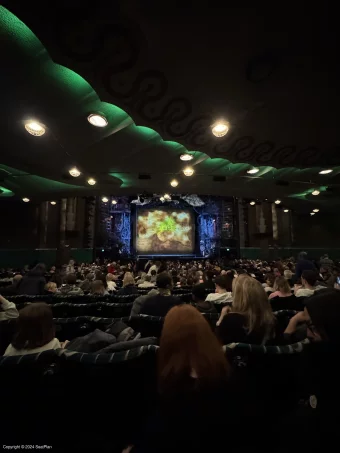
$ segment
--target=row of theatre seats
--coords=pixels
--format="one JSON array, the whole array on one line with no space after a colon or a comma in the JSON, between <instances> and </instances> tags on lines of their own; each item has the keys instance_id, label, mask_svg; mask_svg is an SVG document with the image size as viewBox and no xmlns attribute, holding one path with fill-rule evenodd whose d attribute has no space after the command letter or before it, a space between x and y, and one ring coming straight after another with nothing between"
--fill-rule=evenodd
<instances>
[{"instance_id":1,"label":"row of theatre seats","mask_svg":"<svg viewBox=\"0 0 340 453\"><path fill-rule=\"evenodd\" d=\"M157 352L164 319L147 315L129 316L135 296L120 296L120 303L110 302L113 298L88 296L77 297L60 295L35 297L17 296L8 298L16 303L19 309L27 303L40 300L51 303L56 327L56 336L60 341L69 340L86 335L96 329L104 331L113 323L121 321L141 334L141 340L114 344L114 352L105 354L72 352L67 350L48 351L38 354L14 357L0 357L0 377L1 387L4 391L1 403L0 419L3 444L44 444L62 448L66 445L71 448L119 451L128 443L139 436L140 425L153 412L157 399ZM259 346L240 344L226 345L224 349L233 369L233 385L240 399L240 405L245 416L267 423L267 429L272 421L293 410L295 402L295 385L299 357L307 341L288 346L283 346L283 332L289 320L296 312L286 310L275 313L277 321L275 345ZM0 321L0 355L4 352L15 331L15 320ZM203 315L214 330L219 313ZM190 303L192 298L190 293L180 295L182 302Z\"/></svg>"},{"instance_id":2,"label":"row of theatre seats","mask_svg":"<svg viewBox=\"0 0 340 453\"><path fill-rule=\"evenodd\" d=\"M64 446L100 450L118 451L138 436L140 427L151 414L157 399L157 389L156 374L158 345L150 344L109 354L91 354L71 352L65 350L47 351L42 353L18 357L0 357L0 371L2 391L1 413L2 442L7 445L20 444L41 444L52 445L53 449ZM306 345L305 341L288 346L259 346L239 344L225 346L224 350L233 368L233 391L237 392L242 413L250 427L258 420L267 431L271 429L271 424L292 411L296 402L295 388L297 367L300 354Z\"/></svg>"}]
</instances>

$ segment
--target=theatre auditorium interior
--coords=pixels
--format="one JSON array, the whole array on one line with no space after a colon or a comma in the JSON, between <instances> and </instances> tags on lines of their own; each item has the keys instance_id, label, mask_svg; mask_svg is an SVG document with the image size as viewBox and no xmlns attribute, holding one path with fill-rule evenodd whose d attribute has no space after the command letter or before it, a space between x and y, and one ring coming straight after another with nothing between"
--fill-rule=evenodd
<instances>
[{"instance_id":1,"label":"theatre auditorium interior","mask_svg":"<svg viewBox=\"0 0 340 453\"><path fill-rule=\"evenodd\" d=\"M270 453L335 451L339 444L340 320L340 106L339 21L335 2L217 2L178 0L17 1L3 0L0 6L0 299L0 440L3 450L85 451L123 453L186 452Z\"/></svg>"}]
</instances>

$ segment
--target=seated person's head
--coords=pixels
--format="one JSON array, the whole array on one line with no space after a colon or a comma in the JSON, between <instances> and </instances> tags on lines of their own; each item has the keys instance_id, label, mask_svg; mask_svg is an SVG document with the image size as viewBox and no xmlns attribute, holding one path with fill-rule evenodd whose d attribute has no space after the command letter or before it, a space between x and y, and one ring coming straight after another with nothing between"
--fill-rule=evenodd
<instances>
[{"instance_id":1,"label":"seated person's head","mask_svg":"<svg viewBox=\"0 0 340 453\"><path fill-rule=\"evenodd\" d=\"M144 280L146 282L151 282L151 275L145 275Z\"/></svg>"},{"instance_id":2,"label":"seated person's head","mask_svg":"<svg viewBox=\"0 0 340 453\"><path fill-rule=\"evenodd\" d=\"M340 291L324 289L316 293L312 296L308 298L304 312L305 317L308 330L307 331L308 338L314 341L326 341L340 345Z\"/></svg>"},{"instance_id":3,"label":"seated person's head","mask_svg":"<svg viewBox=\"0 0 340 453\"><path fill-rule=\"evenodd\" d=\"M153 277L157 275L157 274L156 270L152 269L154 270L151 270L151 276L153 276Z\"/></svg>"},{"instance_id":4,"label":"seated person's head","mask_svg":"<svg viewBox=\"0 0 340 453\"><path fill-rule=\"evenodd\" d=\"M171 276L166 272L163 272L157 275L157 277L156 284L159 290L163 291L167 290L171 291L173 287L173 284Z\"/></svg>"},{"instance_id":5,"label":"seated person's head","mask_svg":"<svg viewBox=\"0 0 340 453\"><path fill-rule=\"evenodd\" d=\"M192 289L192 297L193 301L197 302L201 301L205 301L207 295L206 292L204 284L197 284L199 285L194 285Z\"/></svg>"},{"instance_id":6,"label":"seated person's head","mask_svg":"<svg viewBox=\"0 0 340 453\"><path fill-rule=\"evenodd\" d=\"M290 269L285 269L287 270L284 270L284 278L287 280L291 280L293 274L292 271L288 270Z\"/></svg>"},{"instance_id":7,"label":"seated person's head","mask_svg":"<svg viewBox=\"0 0 340 453\"><path fill-rule=\"evenodd\" d=\"M45 285L45 289L47 292L54 293L57 291L57 286L55 282L49 282Z\"/></svg>"},{"instance_id":8,"label":"seated person's head","mask_svg":"<svg viewBox=\"0 0 340 453\"><path fill-rule=\"evenodd\" d=\"M105 288L103 283L102 280L96 280L91 283L91 294L102 295L104 295L105 291Z\"/></svg>"},{"instance_id":9,"label":"seated person's head","mask_svg":"<svg viewBox=\"0 0 340 453\"><path fill-rule=\"evenodd\" d=\"M19 284L23 277L21 274L16 274L13 278L13 285L17 286Z\"/></svg>"},{"instance_id":10,"label":"seated person's head","mask_svg":"<svg viewBox=\"0 0 340 453\"><path fill-rule=\"evenodd\" d=\"M71 274L67 274L65 279L65 283L69 285L76 285L76 275L72 273Z\"/></svg>"},{"instance_id":11,"label":"seated person's head","mask_svg":"<svg viewBox=\"0 0 340 453\"><path fill-rule=\"evenodd\" d=\"M112 273L108 273L106 276L106 279L109 283L109 281L113 281L114 279L114 277Z\"/></svg>"},{"instance_id":12,"label":"seated person's head","mask_svg":"<svg viewBox=\"0 0 340 453\"><path fill-rule=\"evenodd\" d=\"M264 338L269 338L272 334L274 323L274 316L266 293L260 282L246 274L241 274L233 282L232 288L233 296L232 309L236 312L242 314L246 317L248 325L244 326L248 329L248 332L259 329L264 332Z\"/></svg>"},{"instance_id":13,"label":"seated person's head","mask_svg":"<svg viewBox=\"0 0 340 453\"><path fill-rule=\"evenodd\" d=\"M220 275L215 278L215 292L219 293L226 292L231 292L232 290L232 282L231 278L227 275Z\"/></svg>"},{"instance_id":14,"label":"seated person's head","mask_svg":"<svg viewBox=\"0 0 340 453\"><path fill-rule=\"evenodd\" d=\"M211 329L208 323L199 311L191 305L183 304L172 308L165 317L164 324L160 341L160 347L158 355L158 362L159 366L158 373L158 380L160 392L166 394L180 392L182 389L182 383L194 376L196 379L195 387L200 388L213 388L216 384L220 384L226 380L229 372L229 366L220 344Z\"/></svg>"},{"instance_id":15,"label":"seated person's head","mask_svg":"<svg viewBox=\"0 0 340 453\"><path fill-rule=\"evenodd\" d=\"M302 284L306 287L311 286L309 287L314 287L317 280L317 274L315 271L311 270L306 270L302 272L301 278Z\"/></svg>"},{"instance_id":16,"label":"seated person's head","mask_svg":"<svg viewBox=\"0 0 340 453\"><path fill-rule=\"evenodd\" d=\"M291 294L291 290L290 286L288 282L284 277L280 276L281 277L276 277L274 284L274 291L279 291L283 294Z\"/></svg>"},{"instance_id":17,"label":"seated person's head","mask_svg":"<svg viewBox=\"0 0 340 453\"><path fill-rule=\"evenodd\" d=\"M275 280L275 275L272 273L267 273L265 277L267 286L271 288L273 288Z\"/></svg>"},{"instance_id":18,"label":"seated person's head","mask_svg":"<svg viewBox=\"0 0 340 453\"><path fill-rule=\"evenodd\" d=\"M183 286L187 286L187 279L184 277L183 276L180 280L180 285Z\"/></svg>"},{"instance_id":19,"label":"seated person's head","mask_svg":"<svg viewBox=\"0 0 340 453\"><path fill-rule=\"evenodd\" d=\"M55 329L53 321L53 316L51 306L43 302L33 303L26 306L19 311L19 316L17 322L17 331L12 344L16 349L34 349L43 346L51 341L55 336Z\"/></svg>"},{"instance_id":20,"label":"seated person's head","mask_svg":"<svg viewBox=\"0 0 340 453\"><path fill-rule=\"evenodd\" d=\"M134 285L135 283L132 273L128 272L126 272L123 279L123 287L131 285Z\"/></svg>"}]
</instances>

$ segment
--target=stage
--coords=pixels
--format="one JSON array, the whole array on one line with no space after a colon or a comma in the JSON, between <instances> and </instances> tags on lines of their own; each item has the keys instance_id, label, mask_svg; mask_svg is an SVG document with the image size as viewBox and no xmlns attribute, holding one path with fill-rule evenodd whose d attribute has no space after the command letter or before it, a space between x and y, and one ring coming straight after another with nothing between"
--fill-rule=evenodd
<instances>
[{"instance_id":1,"label":"stage","mask_svg":"<svg viewBox=\"0 0 340 453\"><path fill-rule=\"evenodd\" d=\"M231 254L238 256L237 224L235 200L229 197L220 197L189 195L191 196L177 196L168 201L161 201L158 196L146 197L122 197L117 200L113 197L109 197L107 202L98 199L98 236L96 240L96 249L100 248L102 254L113 259L126 258L155 260L159 258L179 259L205 259L211 257L219 257ZM118 203L112 203L113 199Z\"/></svg>"}]
</instances>

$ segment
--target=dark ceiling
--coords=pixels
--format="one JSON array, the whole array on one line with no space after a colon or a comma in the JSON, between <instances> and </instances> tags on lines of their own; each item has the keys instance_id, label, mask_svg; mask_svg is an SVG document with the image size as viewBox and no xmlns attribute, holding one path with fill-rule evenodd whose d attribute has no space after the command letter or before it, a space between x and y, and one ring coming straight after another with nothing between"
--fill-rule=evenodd
<instances>
[{"instance_id":1,"label":"dark ceiling","mask_svg":"<svg viewBox=\"0 0 340 453\"><path fill-rule=\"evenodd\" d=\"M227 195L264 199L283 198L285 205L309 209L312 202L333 210L338 203L340 188L340 141L337 112L339 104L339 34L336 14L325 1L314 5L288 1L281 5L257 2L255 7L243 2L214 8L207 3L143 0L97 1L88 7L79 1L43 3L32 0L28 2L3 2L0 12L1 83L0 88L2 110L7 120L0 123L0 188L3 196L24 195L47 199L53 195L102 193L107 194L137 193L145 190L161 194L170 191L169 181L174 177L180 182L176 192ZM47 133L41 137L33 137L24 130L24 121L35 118L47 126ZM191 178L182 175L184 164L178 157L187 150L193 152L195 173ZM226 137L217 138L211 134L211 123L222 117L231 124ZM110 123L104 128L95 128L86 121L88 114L97 112L104 115ZM82 177L71 178L67 169L76 164L82 171ZM85 183L90 175L99 182L94 189ZM253 165L261 169L254 177L245 173ZM324 168L333 168L333 173L321 176L317 173ZM322 193L317 197L310 195L316 187ZM152 179L140 179L139 174L148 174ZM216 176L225 177L225 181L215 182Z\"/></svg>"}]
</instances>

